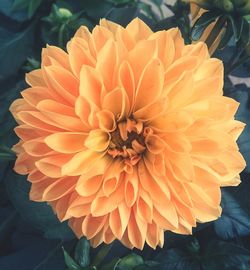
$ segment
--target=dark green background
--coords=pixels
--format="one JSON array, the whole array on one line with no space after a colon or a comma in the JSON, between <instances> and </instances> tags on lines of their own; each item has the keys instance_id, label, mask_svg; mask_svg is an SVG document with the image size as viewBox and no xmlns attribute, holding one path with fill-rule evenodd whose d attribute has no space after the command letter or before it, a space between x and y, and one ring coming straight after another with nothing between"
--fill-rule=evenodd
<instances>
[{"instance_id":1,"label":"dark green background","mask_svg":"<svg viewBox=\"0 0 250 270\"><path fill-rule=\"evenodd\" d=\"M0 190L0 270L27 270L96 269L118 269L122 270L139 269L192 270L250 270L250 172L249 167L241 174L242 184L238 187L223 189L222 205L223 209L222 217L214 222L200 225L194 229L193 236L182 236L167 232L163 249L153 250L146 246L143 251L129 250L124 247L118 242L109 247L104 245L96 249L89 249L89 243L84 239L78 242L66 224L60 224L48 206L44 203L37 203L29 201L28 194L30 186L24 177L16 175L13 171L14 156L9 148L18 141L12 130L15 123L8 109L12 101L18 97L21 90L26 87L24 80L25 73L39 67L41 50L46 44L55 45L63 47L80 25L86 25L91 29L98 23L99 19L104 17L126 26L131 19L138 16L144 20L153 30L167 29L176 26L180 28L187 44L191 38L197 38L208 25L208 20L219 15L214 10L199 22L191 32L189 25L189 6L177 1L176 6L169 6L173 15L166 17L160 8L164 5L163 0L149 1L149 5L137 0L0 0L0 7ZM244 56L244 64L230 73L246 82L250 79L250 63L244 49L249 40L249 26L244 33L235 20L238 15L233 14L230 32L224 41L223 47L227 45L224 49L217 52L216 56L222 59L226 65L237 66L234 62L236 56ZM233 84L226 73L225 80L225 94L232 97L242 103L237 114L237 119L250 124L250 90L246 84ZM239 140L240 149L249 165L250 163L250 129L248 125Z\"/></svg>"}]
</instances>

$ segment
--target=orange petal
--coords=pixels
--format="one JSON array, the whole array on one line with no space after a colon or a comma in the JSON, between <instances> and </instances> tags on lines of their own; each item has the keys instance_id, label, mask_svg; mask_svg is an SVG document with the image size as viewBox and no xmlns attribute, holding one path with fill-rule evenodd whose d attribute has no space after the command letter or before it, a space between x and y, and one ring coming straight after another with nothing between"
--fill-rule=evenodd
<instances>
[{"instance_id":1,"label":"orange petal","mask_svg":"<svg viewBox=\"0 0 250 270\"><path fill-rule=\"evenodd\" d=\"M132 69L130 65L127 61L123 61L119 68L119 82L122 87L126 91L130 104L134 104L135 90L135 83Z\"/></svg>"},{"instance_id":2,"label":"orange petal","mask_svg":"<svg viewBox=\"0 0 250 270\"><path fill-rule=\"evenodd\" d=\"M47 86L42 74L42 70L40 69L36 69L38 70L34 70L30 72L25 75L25 79L28 84L33 87L45 87Z\"/></svg>"},{"instance_id":3,"label":"orange petal","mask_svg":"<svg viewBox=\"0 0 250 270\"><path fill-rule=\"evenodd\" d=\"M141 40L146 39L153 33L151 29L140 19L139 18L135 18L127 25L126 29L134 39L137 42Z\"/></svg>"},{"instance_id":4,"label":"orange petal","mask_svg":"<svg viewBox=\"0 0 250 270\"><path fill-rule=\"evenodd\" d=\"M128 225L128 238L132 245L137 248L142 250L145 243L147 227L147 223L142 222L134 212L132 210L130 217L130 219Z\"/></svg>"},{"instance_id":5,"label":"orange petal","mask_svg":"<svg viewBox=\"0 0 250 270\"><path fill-rule=\"evenodd\" d=\"M91 178L87 178L82 175L79 179L77 183L76 190L81 196L83 196L87 197L97 193L101 186L103 181L103 179L101 175L98 175Z\"/></svg>"},{"instance_id":6,"label":"orange petal","mask_svg":"<svg viewBox=\"0 0 250 270\"><path fill-rule=\"evenodd\" d=\"M138 87L137 87L135 100L134 111L136 111L152 103L157 99L158 99L161 94L163 86L164 81L164 77L163 68L161 63L159 59L155 59L148 63L147 65L143 71L139 81L138 83Z\"/></svg>"},{"instance_id":7,"label":"orange petal","mask_svg":"<svg viewBox=\"0 0 250 270\"><path fill-rule=\"evenodd\" d=\"M41 87L37 86L35 87L29 88L21 92L22 97L32 106L36 106L39 102L45 99L51 99L51 96L47 88L45 87Z\"/></svg>"},{"instance_id":8,"label":"orange petal","mask_svg":"<svg viewBox=\"0 0 250 270\"><path fill-rule=\"evenodd\" d=\"M88 149L75 154L62 168L62 174L65 175L72 176L81 175L85 173L95 166L96 162L103 156L103 153L98 153Z\"/></svg>"},{"instance_id":9,"label":"orange petal","mask_svg":"<svg viewBox=\"0 0 250 270\"><path fill-rule=\"evenodd\" d=\"M102 110L98 112L97 112L96 116L97 116L99 123L99 128L107 132L111 132L115 130L116 126L115 118L113 113L107 110Z\"/></svg>"},{"instance_id":10,"label":"orange petal","mask_svg":"<svg viewBox=\"0 0 250 270\"><path fill-rule=\"evenodd\" d=\"M98 107L100 107L101 98L101 94L103 90L103 84L99 74L98 73L94 68L85 65L81 68L80 79L80 95L84 97L89 101L94 104Z\"/></svg>"},{"instance_id":11,"label":"orange petal","mask_svg":"<svg viewBox=\"0 0 250 270\"><path fill-rule=\"evenodd\" d=\"M138 177L137 170L138 169L134 168L133 173L132 175L127 174L125 177L125 200L128 207L130 207L136 202L138 194Z\"/></svg>"},{"instance_id":12,"label":"orange petal","mask_svg":"<svg viewBox=\"0 0 250 270\"><path fill-rule=\"evenodd\" d=\"M52 149L58 152L63 153L73 153L82 151L85 147L84 148L84 143L87 136L83 133L69 132L63 132L59 133L55 133L48 136L45 140L46 144Z\"/></svg>"},{"instance_id":13,"label":"orange petal","mask_svg":"<svg viewBox=\"0 0 250 270\"><path fill-rule=\"evenodd\" d=\"M54 178L62 177L64 174L61 169L68 161L71 157L71 154L70 156L60 155L56 155L48 157L47 157L40 160L35 163L37 168L45 175L49 177Z\"/></svg>"},{"instance_id":14,"label":"orange petal","mask_svg":"<svg viewBox=\"0 0 250 270\"><path fill-rule=\"evenodd\" d=\"M61 178L50 185L44 190L43 195L43 201L52 201L57 200L71 192L75 189L75 185L77 181L77 178L75 177L68 177L64 178Z\"/></svg>"},{"instance_id":15,"label":"orange petal","mask_svg":"<svg viewBox=\"0 0 250 270\"><path fill-rule=\"evenodd\" d=\"M53 64L56 65L60 66L66 69L70 69L69 60L67 53L60 48L55 46L51 46L47 45L46 48L43 48L42 53L42 66L46 65L50 65L50 63L47 63L43 60L46 59L54 59Z\"/></svg>"},{"instance_id":16,"label":"orange petal","mask_svg":"<svg viewBox=\"0 0 250 270\"><path fill-rule=\"evenodd\" d=\"M118 59L117 58L117 49L116 45L112 39L109 39L100 51L97 56L97 61L96 70L101 74L103 81L104 84L107 91L112 90L114 81L113 78Z\"/></svg>"},{"instance_id":17,"label":"orange petal","mask_svg":"<svg viewBox=\"0 0 250 270\"><path fill-rule=\"evenodd\" d=\"M107 93L107 94L104 98L102 106L103 109L111 111L114 115L117 120L119 120L123 119L126 115L127 117L130 110L128 98L125 91L124 90L120 88L117 88L113 90Z\"/></svg>"},{"instance_id":18,"label":"orange petal","mask_svg":"<svg viewBox=\"0 0 250 270\"><path fill-rule=\"evenodd\" d=\"M98 152L102 152L106 150L109 144L110 140L110 134L101 130L102 129L95 129L97 130L92 130L90 131L88 136L85 141L84 145L89 149Z\"/></svg>"},{"instance_id":19,"label":"orange petal","mask_svg":"<svg viewBox=\"0 0 250 270\"><path fill-rule=\"evenodd\" d=\"M70 46L68 46L69 59L72 70L75 76L79 78L81 70L82 67L86 65L87 66L93 66L97 63L95 59L91 54L88 44L84 39L78 37L74 37L70 42Z\"/></svg>"},{"instance_id":20,"label":"orange petal","mask_svg":"<svg viewBox=\"0 0 250 270\"><path fill-rule=\"evenodd\" d=\"M44 138L39 138L31 140L30 140L26 142L22 145L25 150L29 155L37 157L39 157L44 156L55 153L45 144Z\"/></svg>"},{"instance_id":21,"label":"orange petal","mask_svg":"<svg viewBox=\"0 0 250 270\"><path fill-rule=\"evenodd\" d=\"M91 215L89 215L85 217L82 224L82 231L85 236L89 239L95 236L103 227L107 218L107 216L99 217L94 217Z\"/></svg>"},{"instance_id":22,"label":"orange petal","mask_svg":"<svg viewBox=\"0 0 250 270\"><path fill-rule=\"evenodd\" d=\"M79 86L78 82L74 76L67 70L63 68L55 66L48 66L43 69L46 80L47 85L49 86L51 90L51 94L55 94L57 98L59 95L61 99L70 104L74 104L77 94L78 96L79 90Z\"/></svg>"}]
</instances>

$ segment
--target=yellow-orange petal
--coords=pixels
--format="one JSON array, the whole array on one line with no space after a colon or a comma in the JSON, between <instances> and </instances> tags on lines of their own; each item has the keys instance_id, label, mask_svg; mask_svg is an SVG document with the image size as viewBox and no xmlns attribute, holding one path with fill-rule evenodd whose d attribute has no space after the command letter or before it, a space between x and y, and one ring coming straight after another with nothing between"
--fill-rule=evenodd
<instances>
[{"instance_id":1,"label":"yellow-orange petal","mask_svg":"<svg viewBox=\"0 0 250 270\"><path fill-rule=\"evenodd\" d=\"M88 136L86 139L84 144L87 148L93 150L91 151L101 152L106 150L108 146L110 141L110 137L109 133L105 132L100 129L96 129L98 130L92 130L90 131Z\"/></svg>"},{"instance_id":2,"label":"yellow-orange petal","mask_svg":"<svg viewBox=\"0 0 250 270\"><path fill-rule=\"evenodd\" d=\"M87 136L83 133L71 132L61 132L59 133L55 133L50 135L45 138L45 143L52 149L60 153L73 153L82 151L85 147L84 148L84 143Z\"/></svg>"},{"instance_id":3,"label":"yellow-orange petal","mask_svg":"<svg viewBox=\"0 0 250 270\"><path fill-rule=\"evenodd\" d=\"M64 175L73 176L80 175L87 172L93 167L94 167L96 162L103 156L103 153L92 152L94 151L88 149L85 150L75 154L62 168L62 174Z\"/></svg>"}]
</instances>

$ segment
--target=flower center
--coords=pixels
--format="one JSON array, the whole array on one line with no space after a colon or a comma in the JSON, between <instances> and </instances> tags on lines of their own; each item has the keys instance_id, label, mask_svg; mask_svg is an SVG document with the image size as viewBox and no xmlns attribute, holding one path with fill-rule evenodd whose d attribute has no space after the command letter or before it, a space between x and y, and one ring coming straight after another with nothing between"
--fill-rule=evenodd
<instances>
[{"instance_id":1,"label":"flower center","mask_svg":"<svg viewBox=\"0 0 250 270\"><path fill-rule=\"evenodd\" d=\"M135 156L139 156L143 153L146 148L143 123L141 122L136 122L136 121L132 119L128 119L124 121L117 124L117 129L114 131L110 133L111 138L108 152L111 156L116 157L118 156L126 158L130 158Z\"/></svg>"},{"instance_id":2,"label":"flower center","mask_svg":"<svg viewBox=\"0 0 250 270\"><path fill-rule=\"evenodd\" d=\"M120 134L119 130L116 130L110 134L111 136L111 141L116 147L118 149L122 150L124 147L129 148L133 148L132 143L133 141L137 141L137 143L142 144L140 145L145 146L144 139L142 135L137 133L134 131L128 132L127 139L125 140L123 140Z\"/></svg>"}]
</instances>

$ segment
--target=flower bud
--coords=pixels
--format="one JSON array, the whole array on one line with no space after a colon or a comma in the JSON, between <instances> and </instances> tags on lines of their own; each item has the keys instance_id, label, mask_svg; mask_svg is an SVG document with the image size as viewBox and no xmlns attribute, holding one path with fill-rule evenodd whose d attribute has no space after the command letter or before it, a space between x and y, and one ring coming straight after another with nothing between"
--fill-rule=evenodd
<instances>
[{"instance_id":1,"label":"flower bud","mask_svg":"<svg viewBox=\"0 0 250 270\"><path fill-rule=\"evenodd\" d=\"M238 13L239 13L243 15L249 15L250 13L250 1L248 0L231 0L232 4L233 2L234 8Z\"/></svg>"},{"instance_id":2,"label":"flower bud","mask_svg":"<svg viewBox=\"0 0 250 270\"><path fill-rule=\"evenodd\" d=\"M66 20L68 19L72 16L72 12L69 10L65 8L59 8L58 11L58 15L59 15L61 20Z\"/></svg>"},{"instance_id":3,"label":"flower bud","mask_svg":"<svg viewBox=\"0 0 250 270\"><path fill-rule=\"evenodd\" d=\"M233 11L234 10L234 6L232 2L229 0L224 0L223 2L222 0L223 9L227 12L229 13Z\"/></svg>"}]
</instances>

